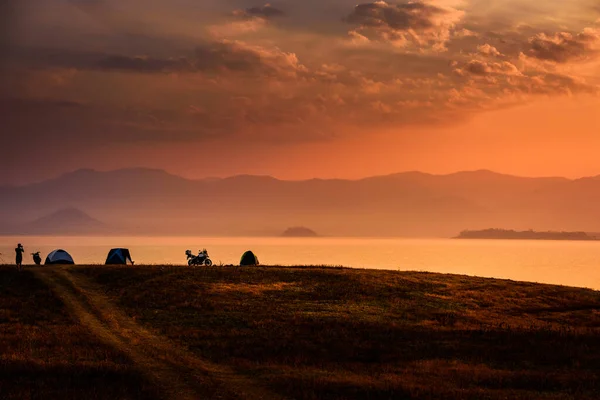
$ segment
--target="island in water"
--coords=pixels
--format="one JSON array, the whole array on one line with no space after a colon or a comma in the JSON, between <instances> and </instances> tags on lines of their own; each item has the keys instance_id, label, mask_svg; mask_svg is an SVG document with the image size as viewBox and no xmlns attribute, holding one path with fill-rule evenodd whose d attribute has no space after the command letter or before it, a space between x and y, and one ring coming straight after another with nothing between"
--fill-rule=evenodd
<instances>
[{"instance_id":1,"label":"island in water","mask_svg":"<svg viewBox=\"0 0 600 400\"><path fill-rule=\"evenodd\" d=\"M598 240L596 236L592 236L585 232L548 231L543 232L531 230L521 231L502 229L493 229L475 230L464 230L457 236L454 238L461 239L509 239L532 240L578 240L589 241Z\"/></svg>"},{"instance_id":2,"label":"island in water","mask_svg":"<svg viewBox=\"0 0 600 400\"><path fill-rule=\"evenodd\" d=\"M284 237L317 237L319 236L316 232L311 229L304 227L291 227L287 229L282 233L283 238Z\"/></svg>"}]
</instances>

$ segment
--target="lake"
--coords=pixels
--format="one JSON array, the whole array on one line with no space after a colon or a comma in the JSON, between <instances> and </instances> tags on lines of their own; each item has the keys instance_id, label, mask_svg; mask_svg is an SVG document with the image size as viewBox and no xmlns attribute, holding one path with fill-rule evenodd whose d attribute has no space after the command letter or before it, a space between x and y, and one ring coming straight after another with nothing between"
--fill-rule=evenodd
<instances>
[{"instance_id":1,"label":"lake","mask_svg":"<svg viewBox=\"0 0 600 400\"><path fill-rule=\"evenodd\" d=\"M373 238L238 238L164 237L0 237L1 263L13 263L16 243L21 241L26 251L24 260L27 265L32 263L30 252L41 251L44 259L49 251L58 248L66 249L78 264L103 264L109 249L113 247L128 247L136 264L171 264L182 265L186 263L185 250L189 249L196 253L199 249L206 248L215 264L238 264L242 253L247 250L253 250L263 265L340 265L358 268L441 272L566 285L600 289L600 242L569 241L474 240L438 239Z\"/></svg>"}]
</instances>

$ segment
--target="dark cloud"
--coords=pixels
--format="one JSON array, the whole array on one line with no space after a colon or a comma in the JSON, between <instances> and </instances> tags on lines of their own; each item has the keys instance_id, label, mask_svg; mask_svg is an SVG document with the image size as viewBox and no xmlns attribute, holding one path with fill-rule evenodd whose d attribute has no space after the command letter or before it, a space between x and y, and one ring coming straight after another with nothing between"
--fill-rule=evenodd
<instances>
[{"instance_id":1,"label":"dark cloud","mask_svg":"<svg viewBox=\"0 0 600 400\"><path fill-rule=\"evenodd\" d=\"M242 10L243 9L233 11L233 16L244 18L262 18L267 19L285 16L285 13L281 10L274 7L269 4L265 4L264 6L254 7L249 8Z\"/></svg>"},{"instance_id":2,"label":"dark cloud","mask_svg":"<svg viewBox=\"0 0 600 400\"><path fill-rule=\"evenodd\" d=\"M578 34L574 34L567 32L560 32L553 35L548 35L541 33L531 38L529 41L531 47L527 54L532 57L542 60L560 63L564 63L572 61L583 61L597 56L600 50L600 29L587 28L582 32Z\"/></svg>"},{"instance_id":3,"label":"dark cloud","mask_svg":"<svg viewBox=\"0 0 600 400\"><path fill-rule=\"evenodd\" d=\"M490 68L488 67L487 63L481 61L475 60L468 62L467 64L464 68L465 71L471 74L480 75L486 75L490 72Z\"/></svg>"},{"instance_id":4,"label":"dark cloud","mask_svg":"<svg viewBox=\"0 0 600 400\"><path fill-rule=\"evenodd\" d=\"M445 43L450 39L451 31L457 22L462 18L463 12L450 8L443 8L426 2L418 1L396 4L391 4L384 1L378 1L370 3L360 4L343 20L358 27L349 33L354 42L358 43L373 40L388 42L403 47L410 43L419 47L430 46L438 50L445 50Z\"/></svg>"},{"instance_id":5,"label":"dark cloud","mask_svg":"<svg viewBox=\"0 0 600 400\"><path fill-rule=\"evenodd\" d=\"M149 73L158 72L188 71L193 69L187 58L173 59L163 59L140 56L135 57L116 55L112 55L102 59L96 64L97 68L105 70L115 70L141 72Z\"/></svg>"},{"instance_id":6,"label":"dark cloud","mask_svg":"<svg viewBox=\"0 0 600 400\"><path fill-rule=\"evenodd\" d=\"M403 4L389 4L383 1L379 1L371 3L360 4L355 7L352 13L345 18L346 22L367 27L388 27L394 30L403 31L411 29L421 30L430 28L434 26L433 18L440 15L448 13L448 11L438 7L420 2L411 2Z\"/></svg>"},{"instance_id":7,"label":"dark cloud","mask_svg":"<svg viewBox=\"0 0 600 400\"><path fill-rule=\"evenodd\" d=\"M20 60L37 68L57 67L84 70L118 71L142 73L184 73L198 72L217 73L221 72L244 73L255 75L285 78L293 78L306 73L307 69L301 64L295 54L283 52L277 48L268 48L250 45L238 41L220 40L222 41L207 42L197 46L194 50L183 56L166 58L162 57L109 54L70 50L36 49L31 49L21 54Z\"/></svg>"},{"instance_id":8,"label":"dark cloud","mask_svg":"<svg viewBox=\"0 0 600 400\"><path fill-rule=\"evenodd\" d=\"M278 77L293 77L297 74L306 71L293 53L285 53L277 49L269 49L258 46L250 46L240 42L223 40L217 42L207 43L196 47L192 55L175 59L162 59L143 57L111 56L97 63L98 68L108 70L120 70L142 72L235 72Z\"/></svg>"}]
</instances>

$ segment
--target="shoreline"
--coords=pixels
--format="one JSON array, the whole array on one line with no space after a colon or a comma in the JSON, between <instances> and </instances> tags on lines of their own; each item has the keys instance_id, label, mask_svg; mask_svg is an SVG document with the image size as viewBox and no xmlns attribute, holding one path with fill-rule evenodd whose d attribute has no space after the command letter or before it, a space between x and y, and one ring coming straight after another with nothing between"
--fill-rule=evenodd
<instances>
[{"instance_id":1,"label":"shoreline","mask_svg":"<svg viewBox=\"0 0 600 400\"><path fill-rule=\"evenodd\" d=\"M447 272L441 272L413 269L370 268L358 267L353 267L341 265L269 265L247 266L234 265L230 264L226 265L198 266L191 267L186 264L146 264L124 265L112 265L85 263L87 264L61 265L51 265L47 266L43 265L24 264L22 269L31 271L49 269L56 267L75 269L92 268L105 269L109 268L154 269L158 268L190 271L207 269L208 270L262 269L269 270L327 270L368 271L385 273L416 274L420 274L454 278L480 279L518 284L538 285L573 289L590 290L600 293L600 288L596 288L587 286L577 286L557 283L522 280L500 277L471 274ZM16 269L15 264L10 264L0 263L0 268Z\"/></svg>"}]
</instances>

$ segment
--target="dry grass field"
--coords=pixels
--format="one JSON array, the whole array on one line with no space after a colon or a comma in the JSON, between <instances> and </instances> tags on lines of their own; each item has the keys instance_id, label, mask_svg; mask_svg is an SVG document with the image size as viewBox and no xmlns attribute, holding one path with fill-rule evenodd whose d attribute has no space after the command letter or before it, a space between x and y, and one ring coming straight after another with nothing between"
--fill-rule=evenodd
<instances>
[{"instance_id":1,"label":"dry grass field","mask_svg":"<svg viewBox=\"0 0 600 400\"><path fill-rule=\"evenodd\" d=\"M28 398L77 398L85 387L96 387L95 398L228 398L365 399L597 399L600 395L600 292L584 289L442 274L308 267L228 267L194 268L159 266L111 267L93 266L40 268L20 274L0 269L0 316L1 362L0 389L8 388L13 395L35 393Z\"/></svg>"},{"instance_id":2,"label":"dry grass field","mask_svg":"<svg viewBox=\"0 0 600 400\"><path fill-rule=\"evenodd\" d=\"M123 353L102 342L71 317L60 300L53 294L52 290L37 279L31 271L17 272L14 267L0 267L0 399L133 399L138 398L151 399L158 398L156 388L143 377L141 373Z\"/></svg>"}]
</instances>

